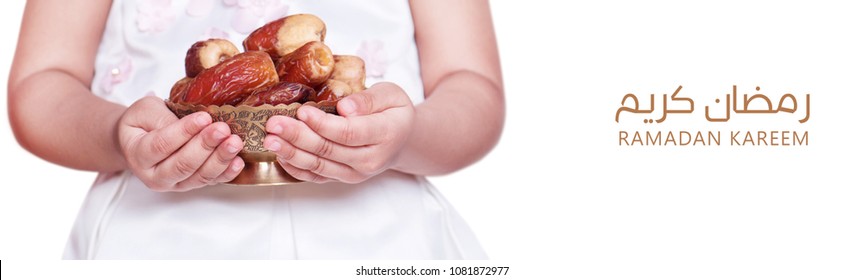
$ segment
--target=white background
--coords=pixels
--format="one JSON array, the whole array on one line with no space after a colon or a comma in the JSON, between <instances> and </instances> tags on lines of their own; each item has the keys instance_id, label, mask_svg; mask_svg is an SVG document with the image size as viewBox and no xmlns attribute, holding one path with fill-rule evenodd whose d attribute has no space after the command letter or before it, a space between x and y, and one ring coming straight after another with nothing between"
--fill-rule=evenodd
<instances>
[{"instance_id":1,"label":"white background","mask_svg":"<svg viewBox=\"0 0 864 280\"><path fill-rule=\"evenodd\" d=\"M531 279L545 273L560 278L618 279L667 278L687 279L774 278L842 279L864 277L864 193L862 181L861 112L864 108L864 18L858 5L825 1L802 4L761 1L727 1L715 3L647 1L587 3L566 1L492 1L504 73L508 112L505 132L497 148L481 162L452 175L432 179L470 223L496 265L513 265L515 279ZM94 267L57 262L76 213L94 175L58 167L30 155L16 144L6 120L0 123L3 182L0 188L0 251L5 279L10 260L22 260L23 274L51 271L93 272ZM721 130L763 130L809 131L809 147L618 147L618 130ZM801 115L733 116L727 124L708 123L701 117L702 107L730 92L733 84L752 92L755 85L776 102L783 93L793 93L802 107L804 94L811 94L811 118L805 125L797 122ZM671 94L678 85L684 85L681 95L693 98L697 109L692 115L674 115L662 124L643 124L639 116L623 115L620 125L613 121L623 95ZM24 1L5 1L0 12L0 77L7 77ZM289 266L302 272L328 265L319 263L277 263L252 264L258 273L279 271L278 277L289 273L276 268ZM336 262L331 275L348 276L357 262Z\"/></svg>"}]
</instances>

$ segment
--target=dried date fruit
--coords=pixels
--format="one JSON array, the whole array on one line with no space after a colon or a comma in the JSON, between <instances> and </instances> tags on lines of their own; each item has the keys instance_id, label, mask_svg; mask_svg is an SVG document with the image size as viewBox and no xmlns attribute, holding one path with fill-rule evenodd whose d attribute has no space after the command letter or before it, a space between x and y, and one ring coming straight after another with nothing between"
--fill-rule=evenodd
<instances>
[{"instance_id":1,"label":"dried date fruit","mask_svg":"<svg viewBox=\"0 0 864 280\"><path fill-rule=\"evenodd\" d=\"M319 90L308 97L307 98L308 101L322 102L323 101L337 101L342 98L353 93L354 92L350 86L346 83L342 81L333 79L329 79L323 84Z\"/></svg>"},{"instance_id":2,"label":"dried date fruit","mask_svg":"<svg viewBox=\"0 0 864 280\"><path fill-rule=\"evenodd\" d=\"M296 102L300 102L310 95L315 93L314 89L305 85L297 83L281 82L267 88L258 90L242 101L238 105L258 106L266 104L274 105L283 104L290 104Z\"/></svg>"},{"instance_id":3,"label":"dried date fruit","mask_svg":"<svg viewBox=\"0 0 864 280\"><path fill-rule=\"evenodd\" d=\"M185 63L186 73L187 77L194 78L203 70L212 67L233 56L238 54L239 50L229 41L222 39L208 39L210 40L201 41L194 43L187 52Z\"/></svg>"},{"instance_id":4,"label":"dried date fruit","mask_svg":"<svg viewBox=\"0 0 864 280\"><path fill-rule=\"evenodd\" d=\"M333 56L329 48L323 43L315 41L306 44L290 54L281 58L277 64L277 71L281 81L301 83L313 87L317 87L328 79L332 74L334 67L334 61Z\"/></svg>"},{"instance_id":5,"label":"dried date fruit","mask_svg":"<svg viewBox=\"0 0 864 280\"><path fill-rule=\"evenodd\" d=\"M348 84L351 88L353 92L359 92L365 89L365 80L366 76L365 69L365 63L362 58L356 56L346 55L334 55L334 68L331 79L339 80Z\"/></svg>"},{"instance_id":6,"label":"dried date fruit","mask_svg":"<svg viewBox=\"0 0 864 280\"><path fill-rule=\"evenodd\" d=\"M176 82L172 87L170 93L169 97L169 101L176 103L179 103L180 101L184 100L186 92L190 83L193 79L188 77L184 77Z\"/></svg>"},{"instance_id":7,"label":"dried date fruit","mask_svg":"<svg viewBox=\"0 0 864 280\"><path fill-rule=\"evenodd\" d=\"M205 69L191 81L185 95L184 101L188 103L206 105L235 105L247 97L256 90L268 87L278 82L278 77L271 59L265 52L257 51L252 51L236 55L211 68Z\"/></svg>"},{"instance_id":8,"label":"dried date fruit","mask_svg":"<svg viewBox=\"0 0 864 280\"><path fill-rule=\"evenodd\" d=\"M326 26L320 18L310 14L297 14L275 20L255 30L244 40L243 45L245 50L250 51L256 50L265 51L270 54L274 61L281 57L289 54L310 41L314 41L323 42L326 35Z\"/></svg>"}]
</instances>

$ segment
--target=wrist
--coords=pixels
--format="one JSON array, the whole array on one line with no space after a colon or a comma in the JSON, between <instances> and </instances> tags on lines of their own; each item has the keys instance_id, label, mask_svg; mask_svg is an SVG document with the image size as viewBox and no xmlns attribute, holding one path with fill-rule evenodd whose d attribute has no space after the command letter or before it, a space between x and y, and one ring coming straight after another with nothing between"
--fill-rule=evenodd
<instances>
[{"instance_id":1,"label":"wrist","mask_svg":"<svg viewBox=\"0 0 864 280\"><path fill-rule=\"evenodd\" d=\"M129 107L120 107L112 111L107 119L110 126L110 142L106 144L110 147L113 163L111 166L116 166L117 171L118 170L128 169L126 158L121 141L121 135L120 137L123 116L128 108Z\"/></svg>"},{"instance_id":2,"label":"wrist","mask_svg":"<svg viewBox=\"0 0 864 280\"><path fill-rule=\"evenodd\" d=\"M404 139L393 158L391 165L389 169L405 173L423 175L416 167L418 161L423 161L422 154L418 148L424 146L423 126L424 110L422 106L412 107L410 121L406 129L408 130Z\"/></svg>"}]
</instances>

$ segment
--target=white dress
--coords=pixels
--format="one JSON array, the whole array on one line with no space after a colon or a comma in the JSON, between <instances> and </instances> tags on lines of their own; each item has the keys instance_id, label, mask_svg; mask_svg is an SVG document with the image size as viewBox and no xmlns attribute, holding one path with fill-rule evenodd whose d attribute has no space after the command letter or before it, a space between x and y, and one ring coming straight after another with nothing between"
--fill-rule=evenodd
<instances>
[{"instance_id":1,"label":"white dress","mask_svg":"<svg viewBox=\"0 0 864 280\"><path fill-rule=\"evenodd\" d=\"M73 228L64 256L68 259L482 259L487 257L470 229L438 191L423 177L388 171L360 184L301 184L277 187L241 187L218 185L183 193L159 193L151 191L135 176L127 171L115 174L101 174L88 193ZM367 60L368 85L381 81L391 81L403 87L415 103L423 102L423 94L411 15L407 1L329 1L159 0L126 1L116 0L111 8L97 57L92 92L108 100L127 105L148 94L166 98L173 83L184 75L184 53L194 41L214 37L227 38L239 46L249 31L271 20L288 14L307 13L318 15L328 24L326 42L336 54L356 54Z\"/></svg>"}]
</instances>

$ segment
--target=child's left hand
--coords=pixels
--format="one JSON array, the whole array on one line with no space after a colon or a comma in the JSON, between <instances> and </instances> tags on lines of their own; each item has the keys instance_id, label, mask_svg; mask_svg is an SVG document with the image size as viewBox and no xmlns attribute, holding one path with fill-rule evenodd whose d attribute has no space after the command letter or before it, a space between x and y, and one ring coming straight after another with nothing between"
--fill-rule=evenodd
<instances>
[{"instance_id":1,"label":"child's left hand","mask_svg":"<svg viewBox=\"0 0 864 280\"><path fill-rule=\"evenodd\" d=\"M412 131L415 111L411 100L399 86L391 83L379 83L364 91L349 96L338 102L337 109L341 116L328 114L316 108L304 106L297 110L297 116L299 120L283 116L270 117L266 125L266 130L269 134L264 138L264 147L276 153L280 164L289 174L300 180L319 183L338 181L349 183L359 183L392 167Z\"/></svg>"}]
</instances>

